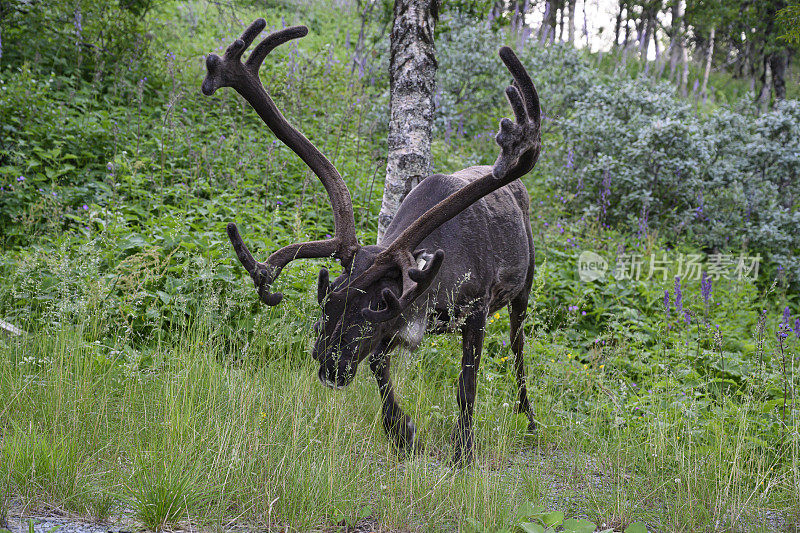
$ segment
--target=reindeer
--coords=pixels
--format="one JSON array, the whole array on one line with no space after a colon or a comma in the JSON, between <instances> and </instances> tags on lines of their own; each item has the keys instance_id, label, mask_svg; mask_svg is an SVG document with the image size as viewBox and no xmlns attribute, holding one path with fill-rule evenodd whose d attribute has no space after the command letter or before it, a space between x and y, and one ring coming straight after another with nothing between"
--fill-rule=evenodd
<instances>
[{"instance_id":1,"label":"reindeer","mask_svg":"<svg viewBox=\"0 0 800 533\"><path fill-rule=\"evenodd\" d=\"M319 271L317 297L323 313L314 326L317 337L311 356L320 363L319 380L330 388L343 388L353 381L358 364L367 357L381 396L383 425L389 439L403 452L414 451L416 427L399 405L389 374L391 352L399 346L416 349L426 332L439 333L461 329L463 353L456 394L460 412L454 433L456 466L467 463L473 459L473 414L477 376L488 315L508 305L510 312L510 334L519 394L517 409L528 416L530 430L536 426L527 395L523 351L523 325L534 272L534 249L529 218L529 196L519 178L533 169L541 149L539 97L528 74L510 47L502 47L498 53L515 80L505 91L517 121L503 118L496 139L501 151L493 166L472 166L450 175L432 174L414 188L400 206L385 235L377 245L360 245L357 239L351 198L345 183L331 162L281 114L260 80L258 71L266 56L279 45L308 34L306 26L291 27L266 35L243 63L242 55L267 24L259 18L220 56L212 54L206 57L207 74L201 90L208 97L221 87L231 87L247 100L275 135L294 151L320 179L330 198L334 216L335 235L331 239L291 244L273 252L265 262L257 262L246 247L234 222L227 225L227 233L238 258L251 277L262 303L273 307L281 301L282 294L269 289L287 263L300 258L337 258L344 270L332 283L325 267Z\"/></svg>"}]
</instances>

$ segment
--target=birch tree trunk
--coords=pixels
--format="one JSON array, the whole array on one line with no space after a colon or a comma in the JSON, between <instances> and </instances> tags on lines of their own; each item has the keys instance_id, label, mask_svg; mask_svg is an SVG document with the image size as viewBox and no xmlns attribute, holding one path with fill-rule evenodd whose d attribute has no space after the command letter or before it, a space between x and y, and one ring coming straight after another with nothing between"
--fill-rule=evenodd
<instances>
[{"instance_id":1,"label":"birch tree trunk","mask_svg":"<svg viewBox=\"0 0 800 533\"><path fill-rule=\"evenodd\" d=\"M707 55L705 68L702 85L701 94L703 101L705 101L707 97L707 86L710 73L714 49L715 37L715 26L712 26L710 31Z\"/></svg>"},{"instance_id":2,"label":"birch tree trunk","mask_svg":"<svg viewBox=\"0 0 800 533\"><path fill-rule=\"evenodd\" d=\"M388 140L387 170L381 209L378 221L378 243L382 239L400 204L414 186L431 173L431 150L433 111L433 98L437 65L434 44L434 26L438 11L438 0L395 0L393 29L391 33L390 68L390 118Z\"/></svg>"},{"instance_id":3,"label":"birch tree trunk","mask_svg":"<svg viewBox=\"0 0 800 533\"><path fill-rule=\"evenodd\" d=\"M575 12L577 0L568 0L568 42L573 45L575 41Z\"/></svg>"},{"instance_id":4,"label":"birch tree trunk","mask_svg":"<svg viewBox=\"0 0 800 533\"><path fill-rule=\"evenodd\" d=\"M680 89L682 96L686 97L687 93L688 84L689 66L688 48L683 45L681 55L681 64L682 68L680 82Z\"/></svg>"},{"instance_id":5,"label":"birch tree trunk","mask_svg":"<svg viewBox=\"0 0 800 533\"><path fill-rule=\"evenodd\" d=\"M683 55L684 41L683 43L682 25L685 6L685 0L675 0L672 9L671 35L670 42L670 80L674 80L677 73L677 67Z\"/></svg>"}]
</instances>

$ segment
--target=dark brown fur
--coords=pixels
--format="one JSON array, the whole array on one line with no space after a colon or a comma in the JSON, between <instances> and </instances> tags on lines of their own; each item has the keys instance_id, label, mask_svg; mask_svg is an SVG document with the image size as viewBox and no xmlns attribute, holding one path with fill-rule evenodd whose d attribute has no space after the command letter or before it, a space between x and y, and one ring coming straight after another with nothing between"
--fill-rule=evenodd
<instances>
[{"instance_id":1,"label":"dark brown fur","mask_svg":"<svg viewBox=\"0 0 800 533\"><path fill-rule=\"evenodd\" d=\"M240 56L267 24L260 18L220 57L212 54L207 57L208 74L203 83L203 93L210 95L220 87L232 86L250 103L274 133L303 159L320 179L329 194L334 211L335 236L329 240L291 244L273 253L264 264L254 260L233 224L228 224L228 234L240 261L251 276L264 304L277 305L283 295L270 292L270 286L287 263L298 258L337 257L345 268L341 276L330 283L327 270L321 269L317 291L323 314L314 326L318 336L311 353L320 364L319 379L328 386L340 388L351 383L359 363L367 356L381 395L384 428L400 450L414 450L416 428L399 406L389 374L390 352L400 344L415 350L425 332L461 330L463 341L462 369L456 389L460 412L454 435L456 445L455 464L470 462L473 451L473 414L478 371L488 315L508 304L511 316L511 342L519 391L519 406L533 427L534 419L527 397L523 356L523 324L534 271L534 250L528 214L528 193L518 178L533 169L540 152L540 112L538 95L524 67L508 47L499 52L515 81L505 90L517 122L503 118L496 140L502 151L493 166L471 167L450 175L432 175L421 182L403 202L380 244L362 247L357 241L350 194L332 163L280 114L258 78L258 68L268 53L279 44L306 35L306 27L293 27L268 35L243 64Z\"/></svg>"}]
</instances>

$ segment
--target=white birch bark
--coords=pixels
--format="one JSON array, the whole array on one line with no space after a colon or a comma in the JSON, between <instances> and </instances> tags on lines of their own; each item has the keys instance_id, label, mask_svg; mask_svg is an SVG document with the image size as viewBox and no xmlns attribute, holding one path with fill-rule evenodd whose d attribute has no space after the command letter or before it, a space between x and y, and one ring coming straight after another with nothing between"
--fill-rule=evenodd
<instances>
[{"instance_id":1,"label":"white birch bark","mask_svg":"<svg viewBox=\"0 0 800 533\"><path fill-rule=\"evenodd\" d=\"M431 173L431 150L433 111L433 97L437 65L434 46L434 24L439 0L394 0L394 21L391 35L390 82L390 121L389 125L387 167L382 204L378 222L378 239L379 243L397 211L400 204L414 186Z\"/></svg>"},{"instance_id":2,"label":"white birch bark","mask_svg":"<svg viewBox=\"0 0 800 533\"><path fill-rule=\"evenodd\" d=\"M683 50L684 46L682 28L685 5L685 0L675 0L672 9L672 14L670 48L671 52L670 61L670 80L674 80L677 73L677 67L683 56Z\"/></svg>"},{"instance_id":3,"label":"white birch bark","mask_svg":"<svg viewBox=\"0 0 800 533\"><path fill-rule=\"evenodd\" d=\"M568 0L568 42L573 45L575 41L575 11L577 0Z\"/></svg>"},{"instance_id":4,"label":"white birch bark","mask_svg":"<svg viewBox=\"0 0 800 533\"><path fill-rule=\"evenodd\" d=\"M714 49L715 39L715 26L712 26L710 32L708 48L704 73L701 91L701 95L704 102L706 101L707 95L707 88L711 67Z\"/></svg>"}]
</instances>

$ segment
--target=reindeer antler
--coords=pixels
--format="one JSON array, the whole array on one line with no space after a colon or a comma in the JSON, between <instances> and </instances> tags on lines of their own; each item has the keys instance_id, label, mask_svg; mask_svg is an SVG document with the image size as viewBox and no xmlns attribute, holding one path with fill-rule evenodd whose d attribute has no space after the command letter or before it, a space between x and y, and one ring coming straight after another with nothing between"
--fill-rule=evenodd
<instances>
[{"instance_id":1,"label":"reindeer antler","mask_svg":"<svg viewBox=\"0 0 800 533\"><path fill-rule=\"evenodd\" d=\"M384 309L378 310L364 309L363 313L366 318L375 321L389 320L397 316L429 286L441 265L445 252L437 250L433 260L422 270L416 269L412 253L421 242L433 231L481 198L521 177L531 170L538 159L541 147L540 125L541 117L539 98L531 78L513 51L506 46L499 50L499 54L515 81L505 92L516 118L516 123L504 117L500 123L500 129L495 139L501 150L491 172L460 189L427 211L391 243L388 248L379 254L374 263L363 275L364 279L356 279L353 284L367 284L380 277L388 268L399 268L403 274L403 294L399 298L389 289L383 290Z\"/></svg>"},{"instance_id":2,"label":"reindeer antler","mask_svg":"<svg viewBox=\"0 0 800 533\"><path fill-rule=\"evenodd\" d=\"M228 224L227 233L240 261L252 278L261 299L267 305L277 305L282 297L282 293L269 293L269 287L287 264L297 258L337 257L345 267L349 266L359 246L356 235L353 209L349 192L342 178L331 162L299 131L290 124L277 108L259 79L258 70L266 56L276 47L288 41L307 35L308 29L304 26L294 26L270 34L257 45L244 64L240 61L243 53L266 26L266 20L259 18L251 24L237 40L229 46L222 57L212 54L207 57L206 64L208 73L202 85L202 92L208 97L221 87L232 87L247 100L274 134L300 157L320 179L330 198L334 213L335 236L328 240L297 243L281 248L269 256L266 263L257 262L243 242L235 224Z\"/></svg>"}]
</instances>

